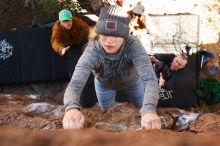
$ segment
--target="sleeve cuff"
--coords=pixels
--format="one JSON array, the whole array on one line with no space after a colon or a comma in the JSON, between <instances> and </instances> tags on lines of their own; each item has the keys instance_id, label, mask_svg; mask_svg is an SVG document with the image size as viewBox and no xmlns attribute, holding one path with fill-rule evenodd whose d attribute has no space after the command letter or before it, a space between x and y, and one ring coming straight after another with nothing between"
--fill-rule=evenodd
<instances>
[{"instance_id":1,"label":"sleeve cuff","mask_svg":"<svg viewBox=\"0 0 220 146\"><path fill-rule=\"evenodd\" d=\"M140 108L140 112L141 116L145 115L147 113L156 113L156 107L154 105L148 104L150 105L143 105L141 109Z\"/></svg>"},{"instance_id":2,"label":"sleeve cuff","mask_svg":"<svg viewBox=\"0 0 220 146\"><path fill-rule=\"evenodd\" d=\"M72 105L66 106L64 105L65 112L66 112L71 109L76 108L80 110L81 108L82 110L82 107L77 105Z\"/></svg>"}]
</instances>

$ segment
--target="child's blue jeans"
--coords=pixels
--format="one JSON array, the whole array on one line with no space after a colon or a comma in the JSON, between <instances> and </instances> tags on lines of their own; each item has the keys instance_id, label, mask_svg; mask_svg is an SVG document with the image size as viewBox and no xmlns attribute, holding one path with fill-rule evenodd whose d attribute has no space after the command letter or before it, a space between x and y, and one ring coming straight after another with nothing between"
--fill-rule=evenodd
<instances>
[{"instance_id":1,"label":"child's blue jeans","mask_svg":"<svg viewBox=\"0 0 220 146\"><path fill-rule=\"evenodd\" d=\"M104 85L102 84L95 78L94 80L96 93L99 104L103 112L106 112L109 108L115 104L115 102L116 90L113 90L108 88ZM124 91L128 98L134 105L135 107L140 108L142 107L144 95L144 90L143 83L140 79L136 81L136 82L132 84L127 86L124 90Z\"/></svg>"}]
</instances>

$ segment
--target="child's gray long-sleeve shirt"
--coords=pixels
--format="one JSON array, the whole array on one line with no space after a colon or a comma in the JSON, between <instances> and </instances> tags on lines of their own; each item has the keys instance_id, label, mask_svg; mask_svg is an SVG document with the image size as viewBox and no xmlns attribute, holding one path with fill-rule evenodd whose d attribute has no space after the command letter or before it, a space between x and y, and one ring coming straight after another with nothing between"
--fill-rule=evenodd
<instances>
[{"instance_id":1,"label":"child's gray long-sleeve shirt","mask_svg":"<svg viewBox=\"0 0 220 146\"><path fill-rule=\"evenodd\" d=\"M122 89L128 85L134 83L140 77L143 83L145 89L144 100L143 105L140 111L142 116L143 115L148 112L156 112L156 108L159 96L158 87L158 81L147 54L144 48L139 40L133 36L130 36L121 48L120 52L114 55L110 55L106 54L98 41L95 41L89 45L87 47L82 55L79 60L76 66L71 80L66 89L64 96L64 106L66 111L72 108L81 108L79 102L81 93L86 83L89 76L92 72L97 79L103 84L109 88L115 90Z\"/></svg>"}]
</instances>

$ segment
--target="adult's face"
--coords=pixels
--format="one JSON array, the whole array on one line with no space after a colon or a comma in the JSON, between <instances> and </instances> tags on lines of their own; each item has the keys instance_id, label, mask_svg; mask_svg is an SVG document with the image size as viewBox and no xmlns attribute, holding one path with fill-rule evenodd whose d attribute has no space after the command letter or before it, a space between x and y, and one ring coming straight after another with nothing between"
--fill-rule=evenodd
<instances>
[{"instance_id":1,"label":"adult's face","mask_svg":"<svg viewBox=\"0 0 220 146\"><path fill-rule=\"evenodd\" d=\"M187 62L187 60L182 58L181 56L176 56L173 60L171 64L171 70L176 71L177 71L184 68L186 66Z\"/></svg>"},{"instance_id":2,"label":"adult's face","mask_svg":"<svg viewBox=\"0 0 220 146\"><path fill-rule=\"evenodd\" d=\"M65 29L70 30L72 27L72 20L64 20L66 21L62 21L61 24Z\"/></svg>"},{"instance_id":3,"label":"adult's face","mask_svg":"<svg viewBox=\"0 0 220 146\"><path fill-rule=\"evenodd\" d=\"M104 50L107 54L115 54L119 52L121 46L124 41L124 38L119 37L109 36L99 35L99 41L102 46Z\"/></svg>"}]
</instances>

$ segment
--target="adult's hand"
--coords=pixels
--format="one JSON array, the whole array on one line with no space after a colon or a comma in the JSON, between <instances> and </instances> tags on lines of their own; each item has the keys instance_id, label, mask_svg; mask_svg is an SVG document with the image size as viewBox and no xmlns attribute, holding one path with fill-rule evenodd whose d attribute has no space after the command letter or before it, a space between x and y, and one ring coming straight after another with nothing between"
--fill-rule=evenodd
<instances>
[{"instance_id":1,"label":"adult's hand","mask_svg":"<svg viewBox=\"0 0 220 146\"><path fill-rule=\"evenodd\" d=\"M150 60L155 63L159 63L160 62L156 57L152 55L153 56L149 56Z\"/></svg>"},{"instance_id":2,"label":"adult's hand","mask_svg":"<svg viewBox=\"0 0 220 146\"><path fill-rule=\"evenodd\" d=\"M60 55L61 57L69 50L70 46L66 46L68 47L65 47L61 50Z\"/></svg>"},{"instance_id":3,"label":"adult's hand","mask_svg":"<svg viewBox=\"0 0 220 146\"><path fill-rule=\"evenodd\" d=\"M75 108L73 109L71 109L66 112L63 119L63 128L66 129L78 129L83 128L85 121L84 115L77 109Z\"/></svg>"},{"instance_id":4,"label":"adult's hand","mask_svg":"<svg viewBox=\"0 0 220 146\"><path fill-rule=\"evenodd\" d=\"M161 88L163 85L164 87L165 81L162 76L160 76L159 81L159 87Z\"/></svg>"},{"instance_id":5,"label":"adult's hand","mask_svg":"<svg viewBox=\"0 0 220 146\"><path fill-rule=\"evenodd\" d=\"M161 129L161 121L159 116L155 113L147 113L141 117L141 128L144 129Z\"/></svg>"}]
</instances>

